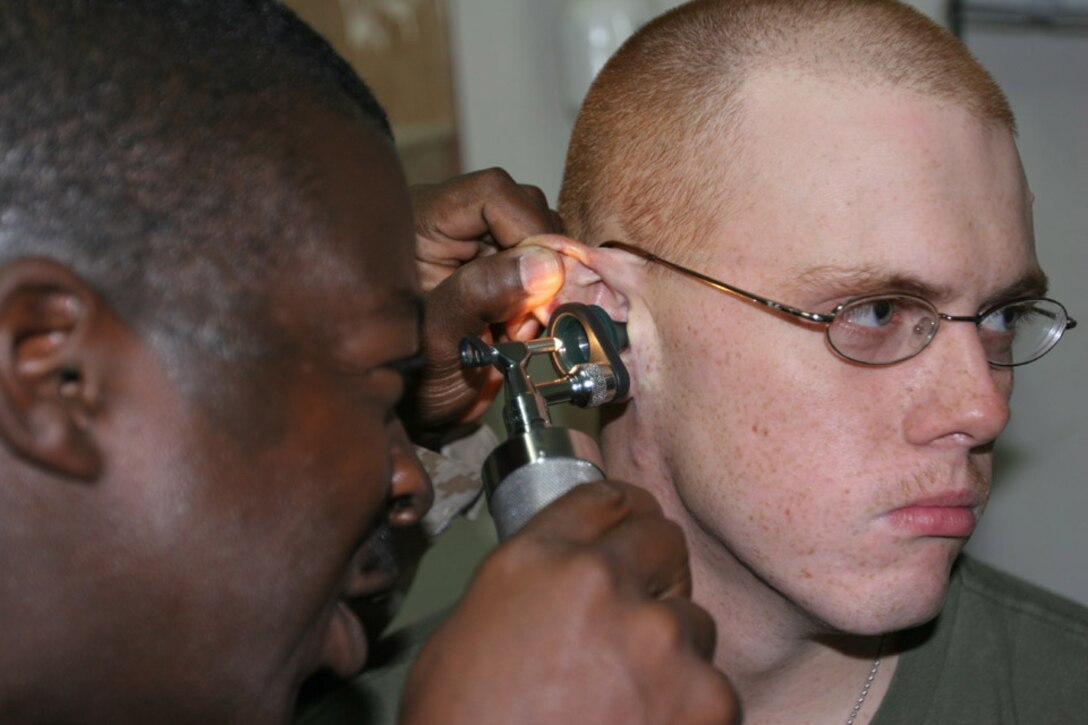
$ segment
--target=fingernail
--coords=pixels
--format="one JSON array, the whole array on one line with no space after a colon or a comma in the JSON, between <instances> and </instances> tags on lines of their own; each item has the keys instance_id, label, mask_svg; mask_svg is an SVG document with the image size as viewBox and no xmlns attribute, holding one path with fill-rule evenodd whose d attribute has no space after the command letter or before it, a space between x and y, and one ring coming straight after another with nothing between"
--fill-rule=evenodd
<instances>
[{"instance_id":1,"label":"fingernail","mask_svg":"<svg viewBox=\"0 0 1088 725\"><path fill-rule=\"evenodd\" d=\"M562 276L561 265L557 255L552 251L539 247L527 247L519 256L519 273L523 289L534 295L555 292L561 284Z\"/></svg>"}]
</instances>

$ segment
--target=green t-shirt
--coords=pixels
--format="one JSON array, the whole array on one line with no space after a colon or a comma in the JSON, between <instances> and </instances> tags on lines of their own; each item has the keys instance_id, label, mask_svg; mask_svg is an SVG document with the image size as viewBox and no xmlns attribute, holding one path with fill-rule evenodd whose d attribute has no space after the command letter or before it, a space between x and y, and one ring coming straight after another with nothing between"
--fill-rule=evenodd
<instances>
[{"instance_id":1,"label":"green t-shirt","mask_svg":"<svg viewBox=\"0 0 1088 725\"><path fill-rule=\"evenodd\" d=\"M903 635L907 648L900 660L890 686L871 725L1004 725L1064 725L1088 722L1088 609L964 556L954 568L948 599L942 612L935 621Z\"/></svg>"},{"instance_id":2,"label":"green t-shirt","mask_svg":"<svg viewBox=\"0 0 1088 725\"><path fill-rule=\"evenodd\" d=\"M1088 609L963 556L954 568L945 608L935 621L897 636L897 643L905 647L889 689L871 725L1063 725L1088 724ZM333 683L304 699L294 722L309 725L332 723L383 725L396 722L396 708L408 668L422 643L447 614L443 611L379 644L376 655L388 654L352 681Z\"/></svg>"}]
</instances>

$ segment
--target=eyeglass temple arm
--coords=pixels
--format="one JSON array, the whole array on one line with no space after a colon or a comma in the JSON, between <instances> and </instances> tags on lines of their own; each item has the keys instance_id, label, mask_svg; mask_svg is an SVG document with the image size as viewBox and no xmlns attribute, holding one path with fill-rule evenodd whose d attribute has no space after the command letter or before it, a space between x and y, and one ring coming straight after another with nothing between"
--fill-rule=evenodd
<instances>
[{"instance_id":1,"label":"eyeglass temple arm","mask_svg":"<svg viewBox=\"0 0 1088 725\"><path fill-rule=\"evenodd\" d=\"M961 316L949 315L938 312L938 316L944 320L958 322L968 322L979 325L986 315L982 314L971 316ZM1077 327L1077 321L1067 316L1062 332L1068 331ZM1046 316L1056 320L1056 316L1049 313L1043 310L1037 310L1038 313Z\"/></svg>"},{"instance_id":2,"label":"eyeglass temple arm","mask_svg":"<svg viewBox=\"0 0 1088 725\"><path fill-rule=\"evenodd\" d=\"M696 280L713 288L765 306L774 310L804 319L809 322L822 323L830 323L834 321L834 315L810 312L802 310L774 301L714 279L696 271L662 258L650 252L633 245L617 240L610 240L599 244L603 248L617 248L654 263L662 265Z\"/></svg>"},{"instance_id":3,"label":"eyeglass temple arm","mask_svg":"<svg viewBox=\"0 0 1088 725\"><path fill-rule=\"evenodd\" d=\"M1077 321L1071 317L1070 318L1066 312L1065 316L1066 318L1064 327L1062 328L1062 332L1064 332L1074 328L1077 326ZM1039 311L1043 314L1056 320L1057 315L1052 315L1044 311ZM1064 313L1064 307L1062 307L1063 311Z\"/></svg>"}]
</instances>

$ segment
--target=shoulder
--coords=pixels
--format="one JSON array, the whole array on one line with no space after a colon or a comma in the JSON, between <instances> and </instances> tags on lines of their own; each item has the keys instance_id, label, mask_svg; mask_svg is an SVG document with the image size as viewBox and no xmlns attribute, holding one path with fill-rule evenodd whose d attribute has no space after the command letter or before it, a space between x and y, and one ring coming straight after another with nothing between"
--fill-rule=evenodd
<instances>
[{"instance_id":1,"label":"shoulder","mask_svg":"<svg viewBox=\"0 0 1088 725\"><path fill-rule=\"evenodd\" d=\"M1000 626L1006 634L1031 632L1036 636L1048 639L1052 636L1060 638L1064 648L1083 648L1088 654L1088 608L965 555L958 561L954 580L958 580L960 612L970 617L981 616L988 626Z\"/></svg>"},{"instance_id":2,"label":"shoulder","mask_svg":"<svg viewBox=\"0 0 1088 725\"><path fill-rule=\"evenodd\" d=\"M1022 722L1082 722L1088 707L1088 608L966 556L956 561L946 605L938 617L930 623L896 636L902 652L889 690L872 723L883 725L934 725L957 722L1009 725Z\"/></svg>"}]
</instances>

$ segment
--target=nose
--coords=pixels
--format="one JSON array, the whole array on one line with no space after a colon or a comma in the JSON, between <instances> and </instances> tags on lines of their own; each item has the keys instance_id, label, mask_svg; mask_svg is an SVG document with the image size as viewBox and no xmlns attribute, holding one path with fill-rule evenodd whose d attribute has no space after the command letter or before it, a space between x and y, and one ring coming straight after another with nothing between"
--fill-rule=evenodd
<instances>
[{"instance_id":1,"label":"nose","mask_svg":"<svg viewBox=\"0 0 1088 725\"><path fill-rule=\"evenodd\" d=\"M961 322L943 322L939 331L927 349L914 359L921 367L906 425L907 439L918 446L942 441L973 448L991 443L1005 427L1010 417L1009 402L1013 379L1012 369L996 367L989 364L975 325Z\"/></svg>"},{"instance_id":2,"label":"nose","mask_svg":"<svg viewBox=\"0 0 1088 725\"><path fill-rule=\"evenodd\" d=\"M434 493L430 479L415 454L414 449L400 420L394 420L390 425L390 437L393 459L393 472L389 495L389 525L404 527L417 524L433 504Z\"/></svg>"}]
</instances>

